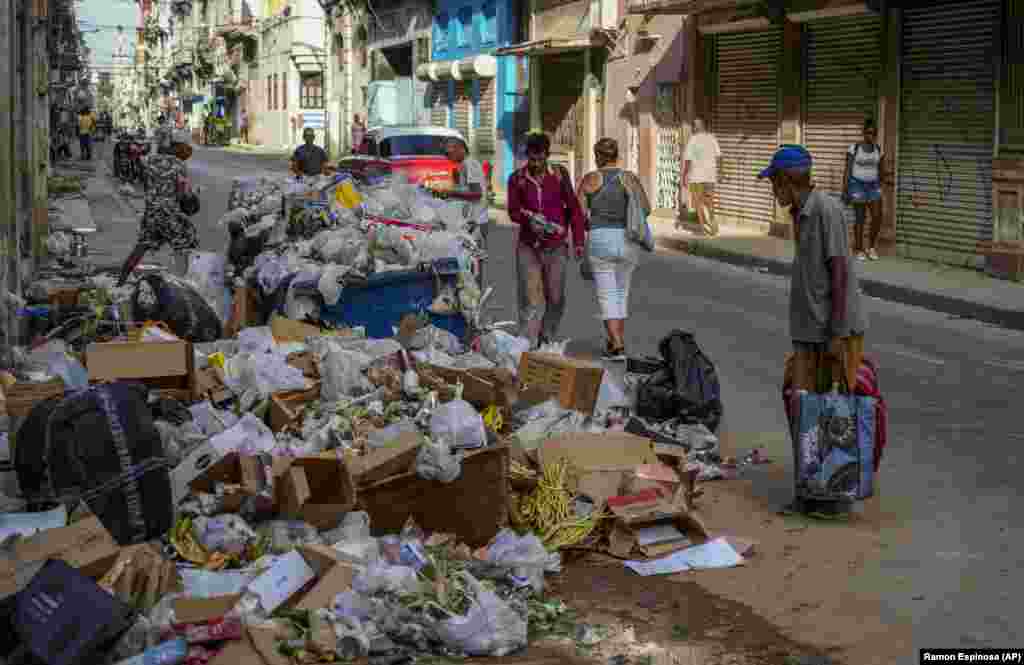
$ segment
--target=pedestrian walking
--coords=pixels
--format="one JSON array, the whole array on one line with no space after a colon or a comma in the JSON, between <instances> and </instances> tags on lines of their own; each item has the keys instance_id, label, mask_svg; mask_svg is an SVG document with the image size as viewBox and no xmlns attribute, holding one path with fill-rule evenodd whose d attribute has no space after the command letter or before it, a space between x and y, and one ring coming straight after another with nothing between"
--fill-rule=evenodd
<instances>
[{"instance_id":1,"label":"pedestrian walking","mask_svg":"<svg viewBox=\"0 0 1024 665\"><path fill-rule=\"evenodd\" d=\"M555 340L565 309L566 270L569 258L568 248L570 232L575 259L582 259L585 234L583 212L566 167L549 163L551 141L545 134L535 133L526 138L527 164L510 175L507 190L507 207L510 220L519 226L516 256L520 334L529 339L535 347Z\"/></svg>"},{"instance_id":2,"label":"pedestrian walking","mask_svg":"<svg viewBox=\"0 0 1024 665\"><path fill-rule=\"evenodd\" d=\"M96 118L90 108L86 107L81 110L78 120L78 132L80 144L80 159L88 161L92 159L92 143L97 125Z\"/></svg>"},{"instance_id":3,"label":"pedestrian walking","mask_svg":"<svg viewBox=\"0 0 1024 665\"><path fill-rule=\"evenodd\" d=\"M821 373L844 377L851 391L857 384L857 373L863 359L866 319L862 307L856 264L850 254L848 229L841 202L831 195L815 189L811 183L812 156L803 146L784 145L774 154L769 165L758 177L771 179L774 196L781 207L789 207L794 226L795 250L790 289L790 334L793 345L793 389L816 392ZM802 511L833 512L849 508L844 504L813 505L798 496L794 508ZM794 454L799 453L799 445L794 440Z\"/></svg>"},{"instance_id":4,"label":"pedestrian walking","mask_svg":"<svg viewBox=\"0 0 1024 665\"><path fill-rule=\"evenodd\" d=\"M701 227L707 235L716 236L719 231L714 208L714 193L721 167L721 149L714 135L707 131L703 119L697 118L694 122L694 134L687 143L684 153L684 165L682 177L683 186L687 187Z\"/></svg>"},{"instance_id":5,"label":"pedestrian walking","mask_svg":"<svg viewBox=\"0 0 1024 665\"><path fill-rule=\"evenodd\" d=\"M598 303L607 334L607 340L603 358L612 361L624 361L626 357L625 342L625 331L632 275L639 262L640 250L627 236L628 208L630 197L639 197L642 206L649 214L651 206L638 176L619 167L619 149L616 140L604 138L595 144L594 153L598 169L585 175L580 184L579 199L586 216L587 239L586 250Z\"/></svg>"},{"instance_id":6,"label":"pedestrian walking","mask_svg":"<svg viewBox=\"0 0 1024 665\"><path fill-rule=\"evenodd\" d=\"M482 164L478 160L467 155L467 147L462 140L454 137L446 141L446 154L457 166L457 178L454 191L447 193L447 196L465 201L464 217L475 222L480 248L486 253L489 230L489 212L486 198L487 180ZM477 277L481 290L484 284L484 267L481 263Z\"/></svg>"},{"instance_id":7,"label":"pedestrian walking","mask_svg":"<svg viewBox=\"0 0 1024 665\"><path fill-rule=\"evenodd\" d=\"M353 119L353 123L351 129L351 150L353 154L357 154L359 151L365 137L367 127L359 114L354 114Z\"/></svg>"},{"instance_id":8,"label":"pedestrian walking","mask_svg":"<svg viewBox=\"0 0 1024 665\"><path fill-rule=\"evenodd\" d=\"M240 140L242 144L249 144L249 115L247 109L242 109L240 121Z\"/></svg>"},{"instance_id":9,"label":"pedestrian walking","mask_svg":"<svg viewBox=\"0 0 1024 665\"><path fill-rule=\"evenodd\" d=\"M315 131L311 128L306 128L303 133L304 144L298 147L293 154L291 161L291 171L298 176L316 176L327 172L328 158L326 151L315 143Z\"/></svg>"},{"instance_id":10,"label":"pedestrian walking","mask_svg":"<svg viewBox=\"0 0 1024 665\"><path fill-rule=\"evenodd\" d=\"M869 259L875 260L879 259L876 248L882 220L882 201L881 186L885 169L885 156L877 142L877 129L873 120L868 118L863 127L863 141L852 145L848 149L844 177L843 201L852 204L855 212L854 249L857 258L862 261ZM867 246L865 251L864 233L868 211L871 217Z\"/></svg>"},{"instance_id":11,"label":"pedestrian walking","mask_svg":"<svg viewBox=\"0 0 1024 665\"><path fill-rule=\"evenodd\" d=\"M175 271L183 276L186 272L188 253L198 248L198 239L194 224L182 210L182 197L193 193L184 161L177 156L186 152L182 147L188 147L188 139L184 132L171 132L164 128L158 130L158 151L143 160L145 196L145 208L140 223L139 236L136 246L123 265L118 285L123 285L147 253L169 245L175 254Z\"/></svg>"}]
</instances>

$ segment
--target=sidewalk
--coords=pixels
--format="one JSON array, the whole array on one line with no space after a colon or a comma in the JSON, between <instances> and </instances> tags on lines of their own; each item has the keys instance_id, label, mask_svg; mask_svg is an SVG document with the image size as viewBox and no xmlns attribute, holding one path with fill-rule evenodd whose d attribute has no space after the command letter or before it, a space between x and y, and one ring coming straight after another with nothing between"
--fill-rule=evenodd
<instances>
[{"instance_id":1,"label":"sidewalk","mask_svg":"<svg viewBox=\"0 0 1024 665\"><path fill-rule=\"evenodd\" d=\"M942 312L955 317L968 318L1024 331L1024 285L990 277L980 271L896 257L882 257L879 261L859 263L862 292L867 296ZM704 237L685 229L677 231L672 220L652 218L652 229L660 245L690 254L779 275L790 275L793 256L793 242L738 228L723 226L717 238Z\"/></svg>"}]
</instances>

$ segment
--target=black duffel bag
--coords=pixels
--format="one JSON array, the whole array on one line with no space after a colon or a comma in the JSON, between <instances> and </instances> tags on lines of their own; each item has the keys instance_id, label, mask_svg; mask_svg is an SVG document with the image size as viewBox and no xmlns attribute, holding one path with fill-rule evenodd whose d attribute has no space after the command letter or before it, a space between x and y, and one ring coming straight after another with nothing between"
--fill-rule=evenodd
<instances>
[{"instance_id":1,"label":"black duffel bag","mask_svg":"<svg viewBox=\"0 0 1024 665\"><path fill-rule=\"evenodd\" d=\"M718 429L723 413L720 386L715 366L700 349L692 333L676 330L668 334L658 345L663 362L662 367L652 374L639 386L637 398L637 415L650 420L661 421L676 419L689 424L704 424L712 433Z\"/></svg>"},{"instance_id":2,"label":"black duffel bag","mask_svg":"<svg viewBox=\"0 0 1024 665\"><path fill-rule=\"evenodd\" d=\"M223 335L223 325L218 315L202 295L188 283L173 276L155 273L144 276L137 285L132 299L133 317L135 321L164 321L173 333L182 339L198 344L218 341Z\"/></svg>"},{"instance_id":3,"label":"black duffel bag","mask_svg":"<svg viewBox=\"0 0 1024 665\"><path fill-rule=\"evenodd\" d=\"M119 382L95 386L41 402L34 407L18 431L15 449L15 468L20 486L32 510L63 503L72 509L84 500L120 545L141 543L163 535L172 527L174 515L168 465L160 436L147 403L148 389L140 383Z\"/></svg>"}]
</instances>

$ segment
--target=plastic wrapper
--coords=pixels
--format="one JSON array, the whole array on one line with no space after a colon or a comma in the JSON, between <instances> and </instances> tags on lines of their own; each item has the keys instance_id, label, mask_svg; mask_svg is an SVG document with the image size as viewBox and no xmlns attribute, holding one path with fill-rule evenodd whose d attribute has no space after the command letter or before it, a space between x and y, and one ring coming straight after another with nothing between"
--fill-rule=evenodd
<instances>
[{"instance_id":1,"label":"plastic wrapper","mask_svg":"<svg viewBox=\"0 0 1024 665\"><path fill-rule=\"evenodd\" d=\"M346 514L341 523L338 527L324 534L325 541L332 545L345 541L351 541L364 540L371 537L370 524L370 517L365 511L354 511Z\"/></svg>"},{"instance_id":2,"label":"plastic wrapper","mask_svg":"<svg viewBox=\"0 0 1024 665\"><path fill-rule=\"evenodd\" d=\"M453 483L462 473L462 461L461 454L452 450L451 443L444 439L434 439L424 443L420 448L416 460L415 467L417 475L421 478L428 480L435 480L445 483Z\"/></svg>"},{"instance_id":3,"label":"plastic wrapper","mask_svg":"<svg viewBox=\"0 0 1024 665\"><path fill-rule=\"evenodd\" d=\"M435 410L430 423L431 435L435 440L444 439L448 441L454 449L472 449L484 446L487 441L486 428L482 417L472 405L462 400L452 400Z\"/></svg>"},{"instance_id":4,"label":"plastic wrapper","mask_svg":"<svg viewBox=\"0 0 1024 665\"><path fill-rule=\"evenodd\" d=\"M373 613L373 604L370 600L359 594L349 589L338 594L333 602L332 609L338 616L363 621L370 619Z\"/></svg>"},{"instance_id":5,"label":"plastic wrapper","mask_svg":"<svg viewBox=\"0 0 1024 665\"><path fill-rule=\"evenodd\" d=\"M415 570L410 567L399 565L392 565L382 561L379 561L368 566L366 570L358 574L353 581L352 587L356 592L366 595L374 595L380 593L403 593L408 594L415 593L420 589L419 579Z\"/></svg>"},{"instance_id":6,"label":"plastic wrapper","mask_svg":"<svg viewBox=\"0 0 1024 665\"><path fill-rule=\"evenodd\" d=\"M550 565L551 554L546 549L543 542L533 533L521 537L507 527L497 534L487 547L485 563L480 572L486 577L505 577L516 587L529 586L535 593L541 593L544 588L544 574ZM553 556L558 557L557 551Z\"/></svg>"},{"instance_id":7,"label":"plastic wrapper","mask_svg":"<svg viewBox=\"0 0 1024 665\"><path fill-rule=\"evenodd\" d=\"M215 571L182 567L179 572L181 576L185 595L194 598L214 598L220 596L239 594L243 593L248 584L258 577L262 573L258 569Z\"/></svg>"},{"instance_id":8,"label":"plastic wrapper","mask_svg":"<svg viewBox=\"0 0 1024 665\"><path fill-rule=\"evenodd\" d=\"M419 434L419 429L413 421L409 420L404 420L380 429L376 429L370 432L367 436L367 446L372 449L384 447L391 443L400 436L404 434Z\"/></svg>"},{"instance_id":9,"label":"plastic wrapper","mask_svg":"<svg viewBox=\"0 0 1024 665\"><path fill-rule=\"evenodd\" d=\"M41 353L37 351L29 355L30 362L43 368L47 376L58 377L62 379L67 390L84 390L90 385L87 371L78 360L64 353L54 351Z\"/></svg>"},{"instance_id":10,"label":"plastic wrapper","mask_svg":"<svg viewBox=\"0 0 1024 665\"><path fill-rule=\"evenodd\" d=\"M481 353L499 367L517 372L522 354L530 350L531 344L528 339L515 336L500 330L496 330L483 335L480 342Z\"/></svg>"},{"instance_id":11,"label":"plastic wrapper","mask_svg":"<svg viewBox=\"0 0 1024 665\"><path fill-rule=\"evenodd\" d=\"M362 372L364 366L369 364L367 360L358 353L341 349L331 350L320 363L321 387L321 396L324 401L331 402L337 402L349 397L357 397L374 390L372 385Z\"/></svg>"},{"instance_id":12,"label":"plastic wrapper","mask_svg":"<svg viewBox=\"0 0 1024 665\"><path fill-rule=\"evenodd\" d=\"M451 355L459 355L464 351L463 346L457 336L450 332L431 325L420 329L414 334L408 347L414 350L424 350L430 348L438 350Z\"/></svg>"},{"instance_id":13,"label":"plastic wrapper","mask_svg":"<svg viewBox=\"0 0 1024 665\"><path fill-rule=\"evenodd\" d=\"M242 353L257 354L265 354L274 350L276 343L269 326L258 326L241 329L238 334L238 351Z\"/></svg>"},{"instance_id":14,"label":"plastic wrapper","mask_svg":"<svg viewBox=\"0 0 1024 665\"><path fill-rule=\"evenodd\" d=\"M260 535L268 539L271 552L278 554L283 554L301 546L324 544L324 540L320 535L316 528L302 521L288 520L274 520L258 526Z\"/></svg>"},{"instance_id":15,"label":"plastic wrapper","mask_svg":"<svg viewBox=\"0 0 1024 665\"><path fill-rule=\"evenodd\" d=\"M196 517L193 523L193 531L199 543L210 552L221 552L227 554L241 555L249 545L256 541L257 535L247 523L240 516L229 514L212 517Z\"/></svg>"},{"instance_id":16,"label":"plastic wrapper","mask_svg":"<svg viewBox=\"0 0 1024 665\"><path fill-rule=\"evenodd\" d=\"M225 367L225 380L230 388L240 395L253 390L261 399L277 392L303 390L308 386L301 370L288 364L285 355L274 353L257 355L245 353L241 353L227 360Z\"/></svg>"},{"instance_id":17,"label":"plastic wrapper","mask_svg":"<svg viewBox=\"0 0 1024 665\"><path fill-rule=\"evenodd\" d=\"M192 416L194 425L199 430L196 436L203 435L212 437L232 427L238 423L239 417L231 411L216 409L209 400L197 403L188 408ZM198 439L193 439L193 431L189 428L189 444Z\"/></svg>"},{"instance_id":18,"label":"plastic wrapper","mask_svg":"<svg viewBox=\"0 0 1024 665\"><path fill-rule=\"evenodd\" d=\"M453 359L454 367L461 369L491 369L495 368L495 364L480 353L470 352L458 356Z\"/></svg>"},{"instance_id":19,"label":"plastic wrapper","mask_svg":"<svg viewBox=\"0 0 1024 665\"><path fill-rule=\"evenodd\" d=\"M450 355L431 347L426 350L420 351L413 351L410 355L419 363L424 363L441 367L450 368L454 368L458 365L456 359Z\"/></svg>"},{"instance_id":20,"label":"plastic wrapper","mask_svg":"<svg viewBox=\"0 0 1024 665\"><path fill-rule=\"evenodd\" d=\"M230 296L226 288L226 260L225 255L211 252L192 252L189 258L189 264L186 276L187 281L192 284L217 315L222 323L228 320L230 313Z\"/></svg>"},{"instance_id":21,"label":"plastic wrapper","mask_svg":"<svg viewBox=\"0 0 1024 665\"><path fill-rule=\"evenodd\" d=\"M527 646L527 620L493 592L487 590L474 578L467 574L467 582L474 591L475 599L466 615L443 621L438 628L439 635L445 646L455 651L471 656L505 656Z\"/></svg>"}]
</instances>

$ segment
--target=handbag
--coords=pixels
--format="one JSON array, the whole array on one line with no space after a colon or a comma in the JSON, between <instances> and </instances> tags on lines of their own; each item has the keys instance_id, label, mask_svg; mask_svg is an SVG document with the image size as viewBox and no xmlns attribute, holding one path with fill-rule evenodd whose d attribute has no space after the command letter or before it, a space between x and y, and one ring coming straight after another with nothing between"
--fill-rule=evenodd
<instances>
[{"instance_id":1,"label":"handbag","mask_svg":"<svg viewBox=\"0 0 1024 665\"><path fill-rule=\"evenodd\" d=\"M192 216L198 213L200 209L200 202L198 196L192 192L179 196L179 205L182 213L183 213L187 216Z\"/></svg>"},{"instance_id":2,"label":"handbag","mask_svg":"<svg viewBox=\"0 0 1024 665\"><path fill-rule=\"evenodd\" d=\"M648 222L648 214L636 194L620 174L620 182L628 194L627 209L627 220L626 231L628 239L648 252L653 252L656 246L654 237Z\"/></svg>"}]
</instances>

